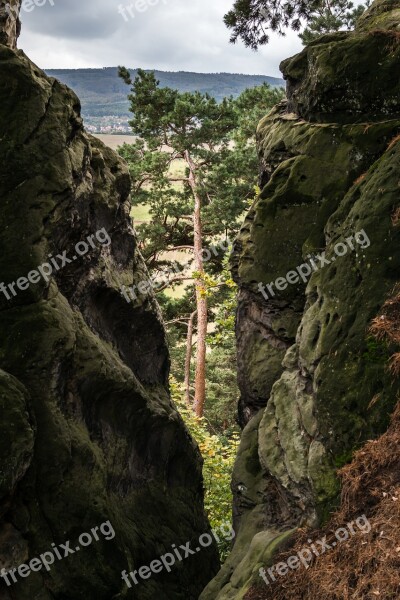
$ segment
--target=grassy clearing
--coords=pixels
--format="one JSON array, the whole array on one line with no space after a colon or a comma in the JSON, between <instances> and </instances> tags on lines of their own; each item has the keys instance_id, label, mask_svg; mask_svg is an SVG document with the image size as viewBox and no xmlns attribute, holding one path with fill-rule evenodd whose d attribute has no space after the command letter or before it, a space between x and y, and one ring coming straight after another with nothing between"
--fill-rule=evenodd
<instances>
[{"instance_id":1,"label":"grassy clearing","mask_svg":"<svg viewBox=\"0 0 400 600\"><path fill-rule=\"evenodd\" d=\"M134 220L136 225L148 222L152 219L147 205L133 205L132 208L131 215ZM169 174L171 178L181 177L185 176L185 164L183 160L175 160L171 165L169 170ZM175 189L179 189L183 184L179 182L173 182L172 185Z\"/></svg>"},{"instance_id":2,"label":"grassy clearing","mask_svg":"<svg viewBox=\"0 0 400 600\"><path fill-rule=\"evenodd\" d=\"M132 218L134 219L135 225L139 225L139 224L148 222L151 220L151 216L149 210L149 206L147 205L140 205L136 206L132 206L131 215Z\"/></svg>"}]
</instances>

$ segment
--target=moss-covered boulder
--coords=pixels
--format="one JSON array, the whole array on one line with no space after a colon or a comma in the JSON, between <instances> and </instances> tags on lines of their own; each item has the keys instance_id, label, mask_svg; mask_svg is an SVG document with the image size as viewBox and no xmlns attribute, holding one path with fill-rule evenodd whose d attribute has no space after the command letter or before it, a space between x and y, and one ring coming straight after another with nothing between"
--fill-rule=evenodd
<instances>
[{"instance_id":1,"label":"moss-covered boulder","mask_svg":"<svg viewBox=\"0 0 400 600\"><path fill-rule=\"evenodd\" d=\"M258 139L261 162L263 166L265 184L261 193L248 213L234 246L232 266L234 276L241 288L237 323L240 399L239 414L243 425L267 402L274 382L282 370L282 361L285 353L295 341L298 328L303 314L308 277L296 275L296 269L312 256L324 250L326 246L325 226L330 216L337 210L346 192L377 160L400 129L400 120L389 120L341 125L337 123L308 123L288 110L287 104L283 103L272 111L258 126ZM296 281L289 286L283 279L289 273ZM268 290L269 283L274 285Z\"/></svg>"},{"instance_id":2,"label":"moss-covered boulder","mask_svg":"<svg viewBox=\"0 0 400 600\"><path fill-rule=\"evenodd\" d=\"M2 286L0 294L0 435L1 457L0 480L0 568L13 569L69 540L75 549L79 536L109 521L115 534L103 537L62 560L56 560L50 571L43 568L9 586L1 579L0 597L18 600L74 600L130 598L146 600L195 600L219 564L215 544L149 578L145 576L129 589L121 577L121 571L134 571L188 541L196 548L199 536L210 531L202 506L201 457L168 395L169 360L161 315L150 287L143 286L135 302L127 303L121 288L147 280L148 274L140 254L130 217L130 180L126 166L117 155L83 130L78 98L68 88L43 73L20 52L0 45L0 269ZM28 275L45 263L44 277L27 279Z\"/></svg>"},{"instance_id":3,"label":"moss-covered boulder","mask_svg":"<svg viewBox=\"0 0 400 600\"><path fill-rule=\"evenodd\" d=\"M0 442L1 465L0 470L0 502L11 494L18 483L25 475L32 462L35 434L35 428L32 418L28 411L29 401L27 390L14 378L0 370L0 408L2 418L0 424L1 431Z\"/></svg>"},{"instance_id":4,"label":"moss-covered boulder","mask_svg":"<svg viewBox=\"0 0 400 600\"><path fill-rule=\"evenodd\" d=\"M400 122L398 75L400 63L400 2L375 2L355 32L325 36L282 65L288 84L288 101L275 108L258 126L258 145L262 170L262 191L249 211L233 249L232 270L240 289L237 323L239 381L241 396L239 411L244 430L233 477L235 545L223 568L201 595L201 600L241 600L254 584L262 585L258 569L273 565L276 552L298 527L315 527L324 522L337 501L340 492L335 470L350 460L353 452L366 440L378 437L386 428L399 390L386 367L391 349L371 339L368 328L400 277L400 232L391 219L399 206Z\"/></svg>"},{"instance_id":5,"label":"moss-covered boulder","mask_svg":"<svg viewBox=\"0 0 400 600\"><path fill-rule=\"evenodd\" d=\"M385 0L377 2L364 16L354 32L340 32L323 36L309 45L298 55L283 62L280 69L288 83L287 89L290 109L309 121L332 122L331 115L335 113L335 120L340 123L351 123L357 120L370 121L384 117L391 118L400 116L400 85L398 75L398 66L400 58L400 0Z\"/></svg>"}]
</instances>

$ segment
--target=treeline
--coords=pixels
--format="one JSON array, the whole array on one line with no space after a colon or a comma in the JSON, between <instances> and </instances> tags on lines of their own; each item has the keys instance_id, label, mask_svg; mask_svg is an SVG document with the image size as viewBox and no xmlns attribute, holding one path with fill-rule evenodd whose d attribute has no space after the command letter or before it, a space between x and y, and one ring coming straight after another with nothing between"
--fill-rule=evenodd
<instances>
[{"instance_id":1,"label":"treeline","mask_svg":"<svg viewBox=\"0 0 400 600\"><path fill-rule=\"evenodd\" d=\"M81 99L82 107L84 116L130 116L129 103L124 84L118 77L118 67L100 69L65 69L47 70L48 75L55 77L73 89ZM232 95L235 99L246 89L268 83L273 87L284 86L283 80L261 75L250 75L222 73L166 72L162 71L155 71L155 76L160 82L160 87L169 87L180 92L193 92L208 93L219 102ZM135 78L137 70L130 70Z\"/></svg>"}]
</instances>

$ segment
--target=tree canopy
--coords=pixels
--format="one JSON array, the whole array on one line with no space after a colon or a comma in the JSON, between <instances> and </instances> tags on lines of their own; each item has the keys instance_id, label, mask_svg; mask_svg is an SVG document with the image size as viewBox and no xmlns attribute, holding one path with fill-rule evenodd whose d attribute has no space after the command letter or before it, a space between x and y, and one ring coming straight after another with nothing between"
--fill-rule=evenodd
<instances>
[{"instance_id":1,"label":"tree canopy","mask_svg":"<svg viewBox=\"0 0 400 600\"><path fill-rule=\"evenodd\" d=\"M285 30L290 29L299 32L300 37L305 44L323 34L344 29L352 29L357 19L370 4L370 0L360 4L347 0L236 0L233 7L225 16L225 23L232 31L231 40L232 44L241 39L246 46L255 50L260 46L269 43L269 32L273 31L285 36Z\"/></svg>"},{"instance_id":2,"label":"tree canopy","mask_svg":"<svg viewBox=\"0 0 400 600\"><path fill-rule=\"evenodd\" d=\"M185 379L186 402L191 403L191 383L192 346L196 346L194 406L198 416L202 416L206 401L222 395L219 381L225 381L235 397L236 389L232 376L234 360L233 322L230 316L235 289L224 263L229 243L238 231L243 213L254 197L258 174L258 159L254 141L258 122L283 96L283 91L265 84L245 91L235 100L231 97L218 102L208 94L197 92L180 92L160 85L154 73L139 70L134 80L126 68L120 67L120 77L132 88L129 97L133 117L130 123L137 138L133 144L123 146L119 152L128 162L131 174L134 203L148 209L148 218L137 227L141 237L140 248L149 269L157 278L165 282L158 290L159 298L174 341L170 345L179 352L177 380ZM223 404L212 408L215 419L230 424ZM206 381L206 348L219 347L214 357L209 351L208 364L215 377ZM163 290L174 291L181 284L186 289L175 298ZM185 361L182 356L182 332L187 329ZM220 334L228 321L233 337ZM207 328L210 321L214 323L214 328ZM232 399L225 390L223 397ZM220 367L222 353L224 365Z\"/></svg>"}]
</instances>

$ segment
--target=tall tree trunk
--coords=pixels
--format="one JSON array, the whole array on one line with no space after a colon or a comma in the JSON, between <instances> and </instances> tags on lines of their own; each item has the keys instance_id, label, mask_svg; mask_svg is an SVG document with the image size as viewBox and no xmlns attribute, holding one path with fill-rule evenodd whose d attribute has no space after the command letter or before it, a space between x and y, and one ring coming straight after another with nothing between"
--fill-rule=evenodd
<instances>
[{"instance_id":1,"label":"tall tree trunk","mask_svg":"<svg viewBox=\"0 0 400 600\"><path fill-rule=\"evenodd\" d=\"M197 314L197 310L190 315L188 326L187 338L186 347L185 372L185 392L186 402L189 407L191 406L190 393L190 371L192 350L192 346L194 325L194 321Z\"/></svg>"},{"instance_id":2,"label":"tall tree trunk","mask_svg":"<svg viewBox=\"0 0 400 600\"><path fill-rule=\"evenodd\" d=\"M185 159L189 169L189 184L192 191L195 203L193 219L194 221L194 254L195 270L200 274L200 278L195 280L197 313L197 344L196 363L195 386L194 409L195 413L198 417L202 417L204 413L206 382L206 348L207 324L207 303L206 290L202 276L204 275L202 233L201 210L201 200L198 191L198 184L196 174L196 166L191 157L189 151L185 151Z\"/></svg>"}]
</instances>

